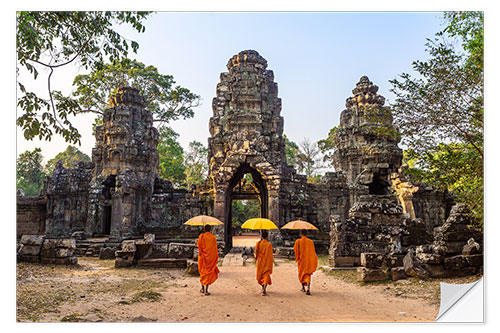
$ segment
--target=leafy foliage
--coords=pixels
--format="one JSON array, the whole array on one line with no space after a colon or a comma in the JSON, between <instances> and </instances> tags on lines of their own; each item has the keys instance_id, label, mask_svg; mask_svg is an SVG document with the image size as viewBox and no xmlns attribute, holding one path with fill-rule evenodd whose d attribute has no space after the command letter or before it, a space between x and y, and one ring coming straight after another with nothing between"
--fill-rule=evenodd
<instances>
[{"instance_id":1,"label":"leafy foliage","mask_svg":"<svg viewBox=\"0 0 500 333\"><path fill-rule=\"evenodd\" d=\"M177 140L180 135L168 126L163 126L158 129L160 134L158 143L159 161L159 174L161 178L172 181L176 185L182 184L186 179L184 161L184 150Z\"/></svg>"},{"instance_id":2,"label":"leafy foliage","mask_svg":"<svg viewBox=\"0 0 500 333\"><path fill-rule=\"evenodd\" d=\"M287 165L295 167L297 167L297 156L299 152L299 146L294 142L288 139L287 135L283 135L283 137L285 141L285 154Z\"/></svg>"},{"instance_id":3,"label":"leafy foliage","mask_svg":"<svg viewBox=\"0 0 500 333\"><path fill-rule=\"evenodd\" d=\"M323 155L323 161L328 163L333 166L333 158L336 147L335 141L335 137L338 129L338 126L334 126L328 133L328 137L324 139L317 142L317 145L320 151Z\"/></svg>"},{"instance_id":4,"label":"leafy foliage","mask_svg":"<svg viewBox=\"0 0 500 333\"><path fill-rule=\"evenodd\" d=\"M201 142L193 141L189 143L188 150L184 157L185 172L187 187L189 190L194 185L202 183L205 179L207 175L208 169L207 160L208 154L208 150Z\"/></svg>"},{"instance_id":5,"label":"leafy foliage","mask_svg":"<svg viewBox=\"0 0 500 333\"><path fill-rule=\"evenodd\" d=\"M49 160L45 166L45 173L48 175L52 173L55 167L58 160L62 160L62 165L66 168L73 168L76 162L81 162L79 161L87 162L91 161L90 157L84 153L74 146L68 145L66 150L57 154L53 159Z\"/></svg>"},{"instance_id":6,"label":"leafy foliage","mask_svg":"<svg viewBox=\"0 0 500 333\"><path fill-rule=\"evenodd\" d=\"M449 21L449 25L426 44L431 59L424 61L415 61L412 66L418 74L417 79L404 72L399 79L390 81L397 97L393 106L395 121L403 137L402 142L409 147L409 152L414 168L410 168L406 171L419 179L439 187L453 190L459 200L467 204L477 225L482 227L483 209L483 96L483 14L478 12L454 12L444 14ZM462 39L461 48L448 42L447 37L458 37Z\"/></svg>"},{"instance_id":7,"label":"leafy foliage","mask_svg":"<svg viewBox=\"0 0 500 333\"><path fill-rule=\"evenodd\" d=\"M17 119L17 125L22 128L25 138L29 140L37 137L41 139L50 140L54 132L63 136L67 142L80 143L80 134L67 118L76 114L75 101L71 99L60 96L56 100L51 87L51 80L54 70L64 67L72 63L85 69L98 70L102 67L105 60L113 61L127 55L130 47L135 53L139 46L135 41L128 41L113 29L114 24L130 24L137 32L144 32L145 28L141 22L150 14L146 12L72 12L68 11L46 12L39 11L35 12L24 11L17 13L17 26L16 49L18 66L27 70L35 80L39 78L40 68L48 69L47 86L48 98L43 98L36 93L26 90L25 85L18 81L20 93L17 105L23 111Z\"/></svg>"},{"instance_id":8,"label":"leafy foliage","mask_svg":"<svg viewBox=\"0 0 500 333\"><path fill-rule=\"evenodd\" d=\"M164 123L181 118L186 119L194 116L193 108L198 106L200 102L200 97L189 90L175 84L173 76L160 74L156 67L146 65L136 60L125 58L120 60L116 59L112 62L104 64L87 75L78 75L74 80L73 85L77 88L73 95L76 99L68 99L71 107L77 112L93 112L101 115L108 106L107 99L110 93L115 93L117 88L125 84L137 88L142 96L148 101L147 108L153 113L155 121Z\"/></svg>"},{"instance_id":9,"label":"leafy foliage","mask_svg":"<svg viewBox=\"0 0 500 333\"><path fill-rule=\"evenodd\" d=\"M260 217L260 202L257 200L233 200L232 203L232 212L231 210L232 218L232 223L233 227L239 227L248 219Z\"/></svg>"},{"instance_id":10,"label":"leafy foliage","mask_svg":"<svg viewBox=\"0 0 500 333\"><path fill-rule=\"evenodd\" d=\"M46 176L43 170L42 164L43 158L40 148L36 148L32 151L26 151L18 156L16 167L16 185L18 189L22 189L25 195L38 195L43 186L43 182Z\"/></svg>"}]
</instances>

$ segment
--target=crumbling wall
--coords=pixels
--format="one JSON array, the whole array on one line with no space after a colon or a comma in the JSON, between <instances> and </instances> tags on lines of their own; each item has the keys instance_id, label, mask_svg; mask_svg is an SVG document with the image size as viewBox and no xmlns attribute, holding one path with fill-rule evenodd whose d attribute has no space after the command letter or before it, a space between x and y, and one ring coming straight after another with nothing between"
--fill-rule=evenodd
<instances>
[{"instance_id":1,"label":"crumbling wall","mask_svg":"<svg viewBox=\"0 0 500 333\"><path fill-rule=\"evenodd\" d=\"M390 253L396 255L403 256L409 247L429 242L433 239L427 231L424 223L419 219L411 219L404 216L401 206L396 202L394 197L390 196L383 197L379 196L367 196L361 201L354 204L349 211L349 219L344 219L337 215L332 215L331 218L329 262L330 266L360 266L362 253Z\"/></svg>"},{"instance_id":2,"label":"crumbling wall","mask_svg":"<svg viewBox=\"0 0 500 333\"><path fill-rule=\"evenodd\" d=\"M16 209L16 233L18 240L24 235L45 235L46 215L46 210L47 200L45 196L41 195L42 196L17 196Z\"/></svg>"},{"instance_id":3,"label":"crumbling wall","mask_svg":"<svg viewBox=\"0 0 500 333\"><path fill-rule=\"evenodd\" d=\"M61 161L58 161L52 174L47 177L45 188L47 199L47 214L46 233L47 237L70 237L74 231L84 231L87 218L87 212L89 192L89 184L92 176L93 166L91 162L80 162L76 163L75 168L68 169L63 167Z\"/></svg>"},{"instance_id":4,"label":"crumbling wall","mask_svg":"<svg viewBox=\"0 0 500 333\"><path fill-rule=\"evenodd\" d=\"M346 185L345 180L341 173L328 172L321 179L319 184L308 183L305 175L297 174L293 168L288 167L281 182L280 195L280 221L284 223L299 219L307 221L316 226L320 230L309 233L308 237L314 240L318 251L322 253L327 253L330 241L329 237L330 225L329 219L330 215L338 215L348 217L349 201L348 189ZM299 235L299 231L295 230L280 230L283 241L283 245L286 247L292 246Z\"/></svg>"}]
</instances>

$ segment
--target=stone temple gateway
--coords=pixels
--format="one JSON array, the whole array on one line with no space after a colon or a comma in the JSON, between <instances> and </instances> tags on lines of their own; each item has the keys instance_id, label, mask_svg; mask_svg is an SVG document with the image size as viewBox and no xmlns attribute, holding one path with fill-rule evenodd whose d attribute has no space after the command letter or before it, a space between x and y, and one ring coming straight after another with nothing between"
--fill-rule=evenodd
<instances>
[{"instance_id":1,"label":"stone temple gateway","mask_svg":"<svg viewBox=\"0 0 500 333\"><path fill-rule=\"evenodd\" d=\"M48 239L75 238L80 240L101 237L111 244L119 244L123 241L143 238L145 234L154 234L157 240L172 240L193 243L200 230L182 225L191 217L202 214L214 216L225 222L225 226L215 230L224 253L232 248L231 204L233 200L259 200L261 209L260 216L270 218L280 227L291 220L304 219L316 225L320 231L311 235L319 253L329 253L330 266L366 266L366 253L390 254L400 259L409 251L417 249L417 259L428 265L442 265L447 256L456 255L471 237L480 242L478 234L458 226L466 225L466 219L449 192L435 190L423 184L412 184L401 175L402 151L398 146L399 136L392 124L391 112L375 85L364 75L356 85L341 114L334 157L335 172L327 172L318 184L308 183L306 177L287 164L285 156L284 123L281 100L278 96L278 86L266 60L254 50L247 50L233 56L227 63L228 72L221 73L212 104L213 114L209 123L208 155L209 173L207 180L193 190L177 189L158 176L158 131L153 127L152 114L145 108L146 102L135 88L123 87L110 99L110 106L104 113L103 124L96 129L96 145L92 152L92 162L78 164L72 169L65 169L60 162L46 181L39 197L18 197L17 212L17 236L43 234ZM298 233L280 230L271 233L271 240L277 249L291 247Z\"/></svg>"}]
</instances>

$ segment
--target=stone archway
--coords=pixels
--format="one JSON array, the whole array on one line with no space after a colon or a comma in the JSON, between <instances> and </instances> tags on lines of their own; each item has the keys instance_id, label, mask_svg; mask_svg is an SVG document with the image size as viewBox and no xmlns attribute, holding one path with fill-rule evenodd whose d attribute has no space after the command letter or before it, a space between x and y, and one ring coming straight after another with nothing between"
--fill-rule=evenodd
<instances>
[{"instance_id":1,"label":"stone archway","mask_svg":"<svg viewBox=\"0 0 500 333\"><path fill-rule=\"evenodd\" d=\"M268 192L266 183L261 174L247 163L242 163L236 171L230 181L226 192L224 212L224 219L225 223L224 228L224 240L226 248L228 249L232 248L232 202L236 199L256 199L260 201L260 217L267 218L269 215L268 211L269 207L268 202ZM240 185L242 180L246 174L251 174L253 180L252 184L255 188L255 191L249 191L246 189L241 190L241 186Z\"/></svg>"}]
</instances>

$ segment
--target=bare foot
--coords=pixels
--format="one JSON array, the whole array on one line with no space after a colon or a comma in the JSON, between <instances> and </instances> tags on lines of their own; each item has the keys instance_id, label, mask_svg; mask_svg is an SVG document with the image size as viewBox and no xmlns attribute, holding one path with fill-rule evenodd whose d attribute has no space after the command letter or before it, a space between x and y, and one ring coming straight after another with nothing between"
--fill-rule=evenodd
<instances>
[{"instance_id":1,"label":"bare foot","mask_svg":"<svg viewBox=\"0 0 500 333\"><path fill-rule=\"evenodd\" d=\"M264 290L262 293L262 296L267 296L267 294Z\"/></svg>"},{"instance_id":2,"label":"bare foot","mask_svg":"<svg viewBox=\"0 0 500 333\"><path fill-rule=\"evenodd\" d=\"M206 297L207 296L212 295L208 292L205 292Z\"/></svg>"},{"instance_id":3,"label":"bare foot","mask_svg":"<svg viewBox=\"0 0 500 333\"><path fill-rule=\"evenodd\" d=\"M306 293L306 295L311 295L310 291L308 290Z\"/></svg>"}]
</instances>

